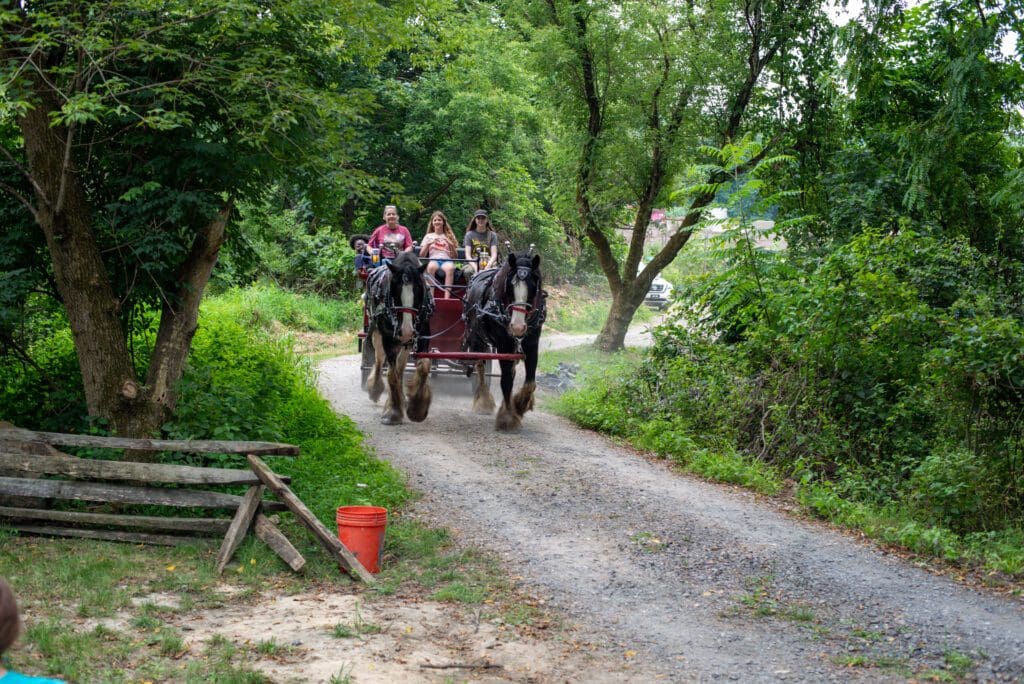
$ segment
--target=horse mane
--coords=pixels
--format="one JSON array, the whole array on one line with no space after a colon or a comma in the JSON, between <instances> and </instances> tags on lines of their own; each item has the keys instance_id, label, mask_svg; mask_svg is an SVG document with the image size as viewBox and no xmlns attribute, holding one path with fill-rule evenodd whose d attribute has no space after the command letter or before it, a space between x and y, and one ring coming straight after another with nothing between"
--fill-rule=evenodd
<instances>
[{"instance_id":1,"label":"horse mane","mask_svg":"<svg viewBox=\"0 0 1024 684\"><path fill-rule=\"evenodd\" d=\"M398 254L391 262L394 267L400 270L410 268L418 269L420 266L420 262L418 257L407 251L403 251Z\"/></svg>"}]
</instances>

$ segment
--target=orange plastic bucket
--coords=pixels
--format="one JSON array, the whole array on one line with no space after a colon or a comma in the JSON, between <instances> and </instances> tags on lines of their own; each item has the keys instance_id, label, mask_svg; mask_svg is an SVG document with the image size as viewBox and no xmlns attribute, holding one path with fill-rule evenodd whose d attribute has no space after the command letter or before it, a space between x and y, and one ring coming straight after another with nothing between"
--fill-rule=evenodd
<instances>
[{"instance_id":1,"label":"orange plastic bucket","mask_svg":"<svg viewBox=\"0 0 1024 684\"><path fill-rule=\"evenodd\" d=\"M337 509L336 518L339 540L360 562L370 573L379 573L387 521L387 508L372 506L342 506Z\"/></svg>"}]
</instances>

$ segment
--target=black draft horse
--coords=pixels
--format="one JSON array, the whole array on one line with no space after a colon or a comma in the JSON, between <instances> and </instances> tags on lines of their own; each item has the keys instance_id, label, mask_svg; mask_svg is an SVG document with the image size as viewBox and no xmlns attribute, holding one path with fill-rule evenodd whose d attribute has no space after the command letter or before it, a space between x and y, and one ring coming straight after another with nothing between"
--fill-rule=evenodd
<instances>
[{"instance_id":1,"label":"black draft horse","mask_svg":"<svg viewBox=\"0 0 1024 684\"><path fill-rule=\"evenodd\" d=\"M498 268L484 270L476 274L468 284L465 299L466 336L462 347L470 351L485 352L492 346L497 353L520 353L524 354L525 380L519 392L512 398L516 361L500 360L502 405L497 414L495 426L498 431L514 431L520 428L523 415L534 406L535 376L538 359L539 340L546 315L546 293L543 289L539 255L528 252L509 254L507 261ZM479 360L469 372L474 378L474 411L487 414L493 412L495 405L489 389L484 381L484 362Z\"/></svg>"},{"instance_id":2,"label":"black draft horse","mask_svg":"<svg viewBox=\"0 0 1024 684\"><path fill-rule=\"evenodd\" d=\"M434 308L433 296L430 288L426 286L423 275L426 264L421 265L417 257L408 252L402 252L389 263L372 270L367 280L366 299L368 326L366 344L373 344L374 365L367 379L366 388L370 399L376 403L383 392L382 365L386 358L388 364L387 381L389 395L381 419L382 423L390 425L402 423L403 409L410 421L419 422L427 418L432 396L429 381L430 359L422 359L417 362L415 371L404 396L402 390L403 375L411 349L426 351L429 340L429 320Z\"/></svg>"}]
</instances>

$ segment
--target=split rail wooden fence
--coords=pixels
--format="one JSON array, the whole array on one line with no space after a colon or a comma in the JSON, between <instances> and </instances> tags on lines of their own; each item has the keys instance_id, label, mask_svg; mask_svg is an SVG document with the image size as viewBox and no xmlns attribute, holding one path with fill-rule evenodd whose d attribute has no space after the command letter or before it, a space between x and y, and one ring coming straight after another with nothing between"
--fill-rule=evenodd
<instances>
[{"instance_id":1,"label":"split rail wooden fence","mask_svg":"<svg viewBox=\"0 0 1024 684\"><path fill-rule=\"evenodd\" d=\"M374 578L288 487L289 479L273 472L259 456L297 456L300 450L294 445L265 442L131 439L28 431L0 423L0 524L27 533L53 536L82 537L147 544L177 545L215 536L223 536L217 559L217 572L222 572L249 531L276 552L294 571L301 571L306 561L267 514L288 510L307 528L344 571L371 585ZM58 446L161 452L246 454L249 469L230 469L77 457L57 450ZM150 505L211 511L234 511L233 517L182 517L122 514L115 509L133 505ZM249 486L244 496L205 488L226 485ZM97 512L83 509L98 506L114 511ZM77 506L59 506L61 501L83 502ZM278 500L263 498L268 489Z\"/></svg>"}]
</instances>

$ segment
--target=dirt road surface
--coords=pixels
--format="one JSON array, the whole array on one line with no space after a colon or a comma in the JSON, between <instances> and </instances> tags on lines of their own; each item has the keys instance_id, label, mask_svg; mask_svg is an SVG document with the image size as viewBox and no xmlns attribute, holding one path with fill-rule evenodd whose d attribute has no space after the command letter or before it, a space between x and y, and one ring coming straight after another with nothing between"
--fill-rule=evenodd
<instances>
[{"instance_id":1,"label":"dirt road surface","mask_svg":"<svg viewBox=\"0 0 1024 684\"><path fill-rule=\"evenodd\" d=\"M738 681L749 682L898 681L936 676L995 682L1024 681L1024 604L971 589L819 524L804 521L747 492L699 481L540 410L527 414L521 431L512 435L495 433L492 418L471 413L468 392L461 396L437 395L426 422L387 427L378 422L381 411L360 389L359 358L348 355L323 362L319 387L335 408L356 421L379 456L408 474L411 485L425 494L412 513L431 524L451 529L458 543L486 548L500 555L510 571L598 643L606 644L610 660L623 654L645 670L604 670L603 681ZM565 681L593 681L593 673L568 673ZM549 346L581 340L551 337Z\"/></svg>"}]
</instances>

